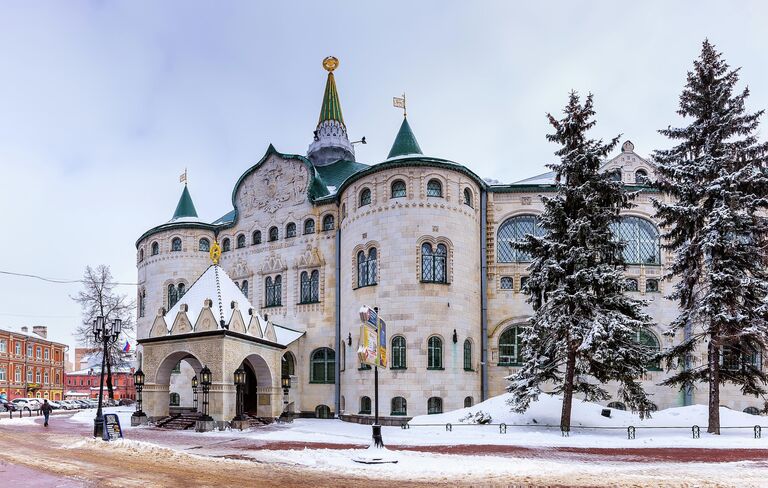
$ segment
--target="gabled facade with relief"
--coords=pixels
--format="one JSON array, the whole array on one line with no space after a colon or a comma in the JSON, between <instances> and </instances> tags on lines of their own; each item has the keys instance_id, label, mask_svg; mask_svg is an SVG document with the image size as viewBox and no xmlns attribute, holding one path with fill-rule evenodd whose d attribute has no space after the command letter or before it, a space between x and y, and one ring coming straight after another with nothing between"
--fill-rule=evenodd
<instances>
[{"instance_id":1,"label":"gabled facade with relief","mask_svg":"<svg viewBox=\"0 0 768 488\"><path fill-rule=\"evenodd\" d=\"M234 414L233 371L243 364L248 374L246 410L260 416L277 416L284 412L321 417L337 415L352 421L369 421L373 412L373 370L361 367L357 357L360 305L377 306L388 327L389 368L380 372L379 411L385 423L465 407L504 391L507 377L521 364L518 333L532 312L520 290L527 273L528 259L509 244L527 233L538 233L537 216L544 210L540 198L555 191L551 172L504 186L487 183L461 163L424 155L406 118L385 160L375 164L358 163L348 137L334 74L339 62L330 58L323 62L328 74L320 117L306 156L281 153L270 144L262 159L243 173L232 189L232 210L212 223L200 221L186 186L171 220L144 233L136 242L139 292L138 332L146 381L145 393L148 415L167 415L171 401L181 407L192 405L190 378L206 365L212 370L211 415L217 420L229 420ZM678 311L664 296L673 284L663 279L670 256L661 249L651 198L663 198L645 185L653 176L653 166L627 140L618 155L605 163L605 170L620 167L622 181L637 192L636 207L626 212L616 232L625 243L626 274L633 292L648 302L648 311L659 325L638 335L638 341L664 348L684 337L667 338L661 333ZM659 408L706 402L706 391L681 392L657 385L665 375L661 364L649 364L644 383ZM757 407L759 402L727 386L721 396L726 406L741 410ZM216 241L222 248L220 262L212 266L209 251Z\"/></svg>"}]
</instances>

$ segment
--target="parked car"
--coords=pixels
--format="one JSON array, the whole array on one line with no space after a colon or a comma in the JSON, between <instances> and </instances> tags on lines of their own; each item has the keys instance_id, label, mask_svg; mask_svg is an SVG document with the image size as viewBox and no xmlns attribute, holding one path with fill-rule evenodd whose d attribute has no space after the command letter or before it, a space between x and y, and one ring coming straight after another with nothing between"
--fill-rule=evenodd
<instances>
[{"instance_id":1,"label":"parked car","mask_svg":"<svg viewBox=\"0 0 768 488\"><path fill-rule=\"evenodd\" d=\"M0 412L16 411L17 409L16 405L12 402L7 400L8 399L0 399Z\"/></svg>"},{"instance_id":2,"label":"parked car","mask_svg":"<svg viewBox=\"0 0 768 488\"><path fill-rule=\"evenodd\" d=\"M81 408L85 409L90 408L90 406L88 402L84 400L80 400L74 400L80 407Z\"/></svg>"},{"instance_id":3,"label":"parked car","mask_svg":"<svg viewBox=\"0 0 768 488\"><path fill-rule=\"evenodd\" d=\"M12 401L17 407L17 408L21 409L38 410L42 404L40 400L36 398L17 398Z\"/></svg>"},{"instance_id":4,"label":"parked car","mask_svg":"<svg viewBox=\"0 0 768 488\"><path fill-rule=\"evenodd\" d=\"M63 408L67 410L71 410L83 408L79 404L74 401L70 400L64 400L61 402Z\"/></svg>"},{"instance_id":5,"label":"parked car","mask_svg":"<svg viewBox=\"0 0 768 488\"><path fill-rule=\"evenodd\" d=\"M61 409L62 409L62 407L60 403L56 401L50 400L48 402L54 410Z\"/></svg>"},{"instance_id":6,"label":"parked car","mask_svg":"<svg viewBox=\"0 0 768 488\"><path fill-rule=\"evenodd\" d=\"M134 404L135 402L134 400L127 398L122 398L124 399L120 399L118 403L119 406L130 406Z\"/></svg>"}]
</instances>

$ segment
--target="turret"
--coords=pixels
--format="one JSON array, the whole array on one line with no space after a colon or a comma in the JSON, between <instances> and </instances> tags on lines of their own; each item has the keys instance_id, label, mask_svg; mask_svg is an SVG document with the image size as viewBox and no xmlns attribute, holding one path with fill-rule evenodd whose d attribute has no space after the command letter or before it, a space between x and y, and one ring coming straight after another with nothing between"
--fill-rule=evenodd
<instances>
[{"instance_id":1,"label":"turret","mask_svg":"<svg viewBox=\"0 0 768 488\"><path fill-rule=\"evenodd\" d=\"M348 138L346 127L343 119L339 97L333 72L339 66L339 61L334 57L330 56L323 59L323 66L328 72L328 76L319 119L314 135L314 140L308 149L307 157L317 166L324 166L339 160L355 161L354 149Z\"/></svg>"},{"instance_id":2,"label":"turret","mask_svg":"<svg viewBox=\"0 0 768 488\"><path fill-rule=\"evenodd\" d=\"M186 184L185 185L183 191L171 220L171 222L183 219L188 220L198 220L198 215L197 213Z\"/></svg>"},{"instance_id":3,"label":"turret","mask_svg":"<svg viewBox=\"0 0 768 488\"><path fill-rule=\"evenodd\" d=\"M404 117L403 121L387 158L389 159L397 157L418 154L423 154L419 145L411 129L406 117Z\"/></svg>"}]
</instances>

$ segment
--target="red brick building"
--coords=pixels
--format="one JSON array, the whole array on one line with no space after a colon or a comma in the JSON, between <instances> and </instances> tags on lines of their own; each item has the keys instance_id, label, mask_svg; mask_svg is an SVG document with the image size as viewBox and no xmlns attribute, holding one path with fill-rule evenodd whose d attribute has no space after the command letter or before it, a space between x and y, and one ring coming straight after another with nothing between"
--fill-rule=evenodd
<instances>
[{"instance_id":1,"label":"red brick building","mask_svg":"<svg viewBox=\"0 0 768 488\"><path fill-rule=\"evenodd\" d=\"M46 398L53 400L63 400L64 362L64 353L67 345L47 340L47 326L34 326L30 334L28 327L21 327L20 331L4 330L0 329L0 395L10 399L28 397Z\"/></svg>"},{"instance_id":2,"label":"red brick building","mask_svg":"<svg viewBox=\"0 0 768 488\"><path fill-rule=\"evenodd\" d=\"M65 373L65 387L66 391L65 396L68 399L91 398L98 399L100 380L100 366L87 369ZM114 397L117 400L125 398L132 399L136 398L133 374L135 369L121 367L112 369L112 377ZM104 392L104 398L108 398L108 393L105 375Z\"/></svg>"}]
</instances>

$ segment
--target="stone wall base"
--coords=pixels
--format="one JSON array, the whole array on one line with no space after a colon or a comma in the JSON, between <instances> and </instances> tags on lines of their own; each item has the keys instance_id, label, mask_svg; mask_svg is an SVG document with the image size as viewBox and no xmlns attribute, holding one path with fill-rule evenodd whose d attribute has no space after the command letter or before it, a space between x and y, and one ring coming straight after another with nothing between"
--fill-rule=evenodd
<instances>
[{"instance_id":1,"label":"stone wall base","mask_svg":"<svg viewBox=\"0 0 768 488\"><path fill-rule=\"evenodd\" d=\"M215 430L217 427L217 422L212 420L208 421L200 420L196 421L195 432L206 432Z\"/></svg>"},{"instance_id":2,"label":"stone wall base","mask_svg":"<svg viewBox=\"0 0 768 488\"><path fill-rule=\"evenodd\" d=\"M379 425L388 426L400 426L410 421L412 417L402 416L379 416ZM366 415L343 414L339 416L342 421L361 424L372 425L374 420L374 416Z\"/></svg>"}]
</instances>

